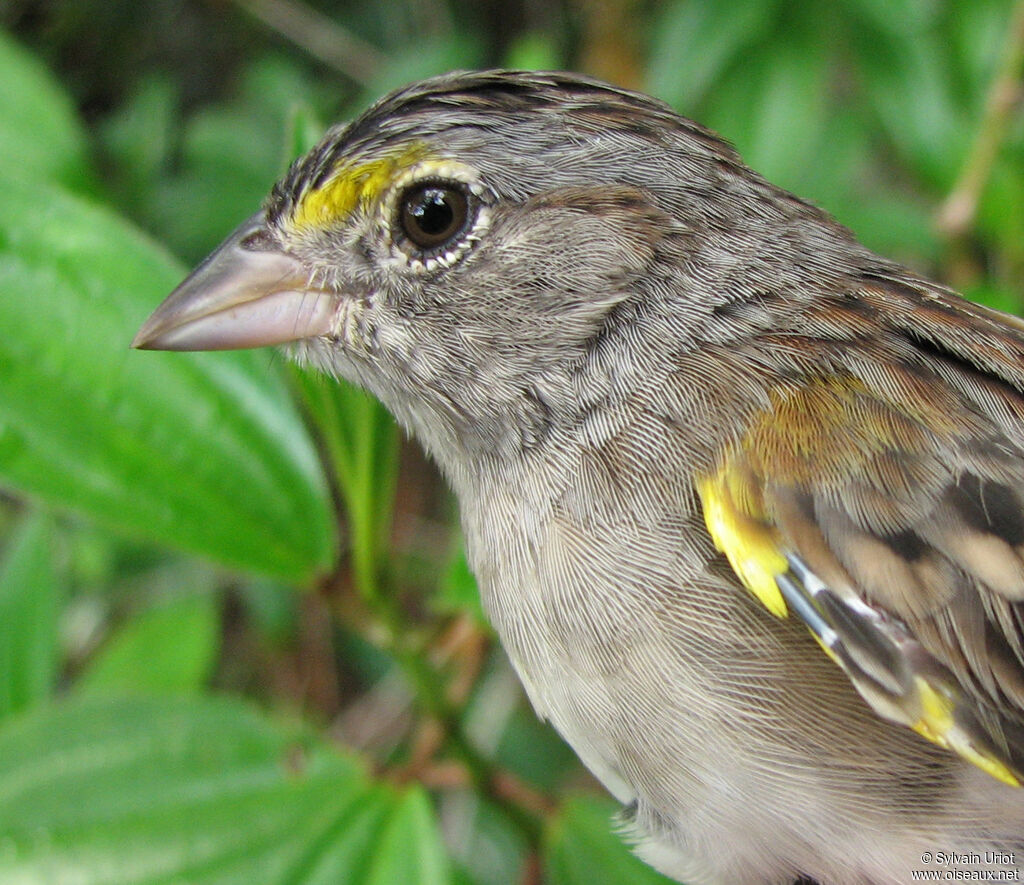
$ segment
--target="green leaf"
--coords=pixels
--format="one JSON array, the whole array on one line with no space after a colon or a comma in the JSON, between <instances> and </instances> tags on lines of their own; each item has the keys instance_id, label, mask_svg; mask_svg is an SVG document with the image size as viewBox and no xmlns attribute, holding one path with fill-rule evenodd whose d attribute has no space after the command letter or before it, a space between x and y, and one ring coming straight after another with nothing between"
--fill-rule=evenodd
<instances>
[{"instance_id":1,"label":"green leaf","mask_svg":"<svg viewBox=\"0 0 1024 885\"><path fill-rule=\"evenodd\" d=\"M929 30L899 45L892 51L872 57L864 52L864 72L868 87L866 94L893 143L911 169L922 180L945 191L951 185L968 148L976 122L958 105L945 37Z\"/></svg>"},{"instance_id":2,"label":"green leaf","mask_svg":"<svg viewBox=\"0 0 1024 885\"><path fill-rule=\"evenodd\" d=\"M300 156L312 149L324 134L326 128L323 122L313 108L307 104L297 104L292 107L286 124L284 158L285 167L295 158Z\"/></svg>"},{"instance_id":3,"label":"green leaf","mask_svg":"<svg viewBox=\"0 0 1024 885\"><path fill-rule=\"evenodd\" d=\"M938 6L928 0L843 0L842 4L848 17L854 20L860 20L872 29L885 36L903 41L912 41L935 21ZM975 10L983 4L976 4Z\"/></svg>"},{"instance_id":4,"label":"green leaf","mask_svg":"<svg viewBox=\"0 0 1024 885\"><path fill-rule=\"evenodd\" d=\"M504 68L522 70L555 70L564 67L563 54L560 50L556 36L548 32L532 31L517 37L505 52Z\"/></svg>"},{"instance_id":5,"label":"green leaf","mask_svg":"<svg viewBox=\"0 0 1024 885\"><path fill-rule=\"evenodd\" d=\"M188 596L146 610L132 619L113 635L84 673L77 686L80 691L90 693L160 692L185 692L200 689L210 677L218 648L218 611L215 597L208 593Z\"/></svg>"},{"instance_id":6,"label":"green leaf","mask_svg":"<svg viewBox=\"0 0 1024 885\"><path fill-rule=\"evenodd\" d=\"M57 628L59 597L52 559L52 519L40 512L25 517L8 542L5 558L0 568L0 718L31 707L50 696L55 680L59 655L58 632Z\"/></svg>"},{"instance_id":7,"label":"green leaf","mask_svg":"<svg viewBox=\"0 0 1024 885\"><path fill-rule=\"evenodd\" d=\"M811 40L786 45L786 51L773 55L762 86L762 94L757 106L757 122L751 155L757 166L770 179L793 187L798 186L804 169L816 163L825 117L825 94L828 66L820 46Z\"/></svg>"},{"instance_id":8,"label":"green leaf","mask_svg":"<svg viewBox=\"0 0 1024 885\"><path fill-rule=\"evenodd\" d=\"M974 106L974 119L978 122L984 112L983 108L985 97L1003 57L1003 51L1012 27L1013 3L1008 0L996 0L992 2L972 4L970 15L964 15L963 10L955 7L932 6L933 14L941 14L946 20L945 32L964 76L964 94ZM914 0L923 4L929 0Z\"/></svg>"},{"instance_id":9,"label":"green leaf","mask_svg":"<svg viewBox=\"0 0 1024 885\"><path fill-rule=\"evenodd\" d=\"M86 139L69 99L56 80L41 62L20 46L5 33L0 31L0 127L0 168L29 182L38 181L55 181L74 189L87 191L93 189L92 173L87 157Z\"/></svg>"},{"instance_id":10,"label":"green leaf","mask_svg":"<svg viewBox=\"0 0 1024 885\"><path fill-rule=\"evenodd\" d=\"M338 885L440 885L450 880L428 801L418 788L402 792L372 783L358 765L301 730L279 725L237 700L164 698L81 702L59 706L10 722L0 733L0 881L34 885L154 885L180 881L195 885Z\"/></svg>"},{"instance_id":11,"label":"green leaf","mask_svg":"<svg viewBox=\"0 0 1024 885\"><path fill-rule=\"evenodd\" d=\"M359 103L358 111L391 90L417 80L455 70L479 67L484 57L484 51L475 37L464 31L441 38L425 37L417 41L415 51L396 52L389 57L389 62L374 77L372 82Z\"/></svg>"},{"instance_id":12,"label":"green leaf","mask_svg":"<svg viewBox=\"0 0 1024 885\"><path fill-rule=\"evenodd\" d=\"M695 3L688 0L678 0L665 8L653 32L646 84L647 90L685 112L691 114L715 83L743 51L766 36L776 14L777 3L773 0L740 0L728 3Z\"/></svg>"},{"instance_id":13,"label":"green leaf","mask_svg":"<svg viewBox=\"0 0 1024 885\"><path fill-rule=\"evenodd\" d=\"M377 400L361 389L311 370L294 367L293 378L303 403L322 442L345 507L354 576L358 590L370 599L378 592L377 580L387 552L398 463L398 431L393 419Z\"/></svg>"},{"instance_id":14,"label":"green leaf","mask_svg":"<svg viewBox=\"0 0 1024 885\"><path fill-rule=\"evenodd\" d=\"M191 119L185 132L181 175L158 182L151 196L150 223L161 231L161 236L183 254L197 258L205 253L242 220L256 211L281 170L283 129L268 121L256 121L242 109L204 110Z\"/></svg>"},{"instance_id":15,"label":"green leaf","mask_svg":"<svg viewBox=\"0 0 1024 885\"><path fill-rule=\"evenodd\" d=\"M448 861L443 849L434 816L426 793L421 788L411 787L400 797L379 837L376 847L376 854L366 879L367 885L397 885L402 882L411 885L440 885L449 881Z\"/></svg>"},{"instance_id":16,"label":"green leaf","mask_svg":"<svg viewBox=\"0 0 1024 885\"><path fill-rule=\"evenodd\" d=\"M283 173L294 154L291 121L301 96L303 103L316 98L317 86L295 62L271 56L247 63L237 96L225 103L201 108L182 127L180 153L173 172L139 193L142 214L151 229L160 231L160 237L180 253L198 260L242 220L257 210L276 179Z\"/></svg>"},{"instance_id":17,"label":"green leaf","mask_svg":"<svg viewBox=\"0 0 1024 885\"><path fill-rule=\"evenodd\" d=\"M128 345L141 322L183 275L180 265L109 212L54 189L0 177L5 199L0 204L0 481L63 507L86 513L109 527L198 553L244 570L306 581L329 565L334 547L332 514L327 488L312 445L269 353L176 354L129 351Z\"/></svg>"},{"instance_id":18,"label":"green leaf","mask_svg":"<svg viewBox=\"0 0 1024 885\"><path fill-rule=\"evenodd\" d=\"M113 179L112 184L119 198L118 204L135 212L143 208L155 181L171 165L179 99L176 85L169 76L150 75L140 81L123 105L102 122L98 133L110 173L107 180Z\"/></svg>"},{"instance_id":19,"label":"green leaf","mask_svg":"<svg viewBox=\"0 0 1024 885\"><path fill-rule=\"evenodd\" d=\"M511 711L503 726L495 753L496 760L522 780L556 795L574 777L580 776L582 768L574 752L549 723L540 720L530 706L520 702ZM493 700L480 699L480 709L487 712L487 706L491 707L490 714L493 718L502 711Z\"/></svg>"},{"instance_id":20,"label":"green leaf","mask_svg":"<svg viewBox=\"0 0 1024 885\"><path fill-rule=\"evenodd\" d=\"M991 308L1015 315L1020 316L1022 309L1022 295L1019 291L1002 289L997 286L987 283L981 283L970 286L963 291L963 295L971 300Z\"/></svg>"},{"instance_id":21,"label":"green leaf","mask_svg":"<svg viewBox=\"0 0 1024 885\"><path fill-rule=\"evenodd\" d=\"M453 613L469 612L479 626L489 629L489 622L483 611L476 580L470 569L466 559L464 547L460 544L450 561L442 577L438 592L431 597L430 603L438 612Z\"/></svg>"},{"instance_id":22,"label":"green leaf","mask_svg":"<svg viewBox=\"0 0 1024 885\"><path fill-rule=\"evenodd\" d=\"M653 870L633 855L612 828L613 805L607 802L578 798L566 802L557 815L551 819L545 832L544 861L549 885L594 885L671 885L671 881Z\"/></svg>"},{"instance_id":23,"label":"green leaf","mask_svg":"<svg viewBox=\"0 0 1024 885\"><path fill-rule=\"evenodd\" d=\"M1024 159L1018 147L1014 153L1004 149L1004 155L995 163L981 197L975 227L998 244L1006 260L1015 262L1018 267L1024 258L1024 197L1019 186L1024 170ZM1019 280L1019 275L1010 274L1010 280L1013 285Z\"/></svg>"},{"instance_id":24,"label":"green leaf","mask_svg":"<svg viewBox=\"0 0 1024 885\"><path fill-rule=\"evenodd\" d=\"M531 849L526 832L510 819L506 808L499 802L490 801L476 794L467 793L447 798L445 805L445 821L447 830L457 834L457 838L449 840L449 849L456 866L456 882L474 885L507 885L511 881L523 881L525 877L515 875L510 871L522 871L530 861Z\"/></svg>"},{"instance_id":25,"label":"green leaf","mask_svg":"<svg viewBox=\"0 0 1024 885\"><path fill-rule=\"evenodd\" d=\"M772 181L784 187L800 190L809 170L817 168L820 162L824 134L827 128L825 102L828 66L821 45L798 30L769 54L762 53L749 58L745 64L746 76L731 78L718 89L705 117L707 123L735 142L745 161Z\"/></svg>"},{"instance_id":26,"label":"green leaf","mask_svg":"<svg viewBox=\"0 0 1024 885\"><path fill-rule=\"evenodd\" d=\"M278 648L286 647L295 638L300 616L300 610L304 600L289 589L284 583L270 579L254 578L240 583L235 589L244 608L246 622L259 636L261 641L265 641Z\"/></svg>"},{"instance_id":27,"label":"green leaf","mask_svg":"<svg viewBox=\"0 0 1024 885\"><path fill-rule=\"evenodd\" d=\"M928 259L935 259L939 253L940 245L928 207L908 193L893 190L892 184L886 189L869 183L862 187L859 195L850 191L842 206L833 206L840 221L850 227L865 245L889 257L916 265L926 265Z\"/></svg>"}]
</instances>

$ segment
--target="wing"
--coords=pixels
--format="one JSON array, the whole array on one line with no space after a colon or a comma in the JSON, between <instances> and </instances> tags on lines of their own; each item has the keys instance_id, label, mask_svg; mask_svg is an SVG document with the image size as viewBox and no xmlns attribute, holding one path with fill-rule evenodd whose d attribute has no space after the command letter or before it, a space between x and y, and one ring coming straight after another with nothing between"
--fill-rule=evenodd
<instances>
[{"instance_id":1,"label":"wing","mask_svg":"<svg viewBox=\"0 0 1024 885\"><path fill-rule=\"evenodd\" d=\"M743 583L774 615L799 617L879 715L906 725L1013 786L1024 782L1024 400L1020 391L1024 346L1013 323L940 294L880 286L862 295L851 316L863 318L874 297L891 328L878 339L846 342L841 360L813 358L821 338L807 341L801 368L770 389L725 454L697 483L708 531Z\"/></svg>"}]
</instances>

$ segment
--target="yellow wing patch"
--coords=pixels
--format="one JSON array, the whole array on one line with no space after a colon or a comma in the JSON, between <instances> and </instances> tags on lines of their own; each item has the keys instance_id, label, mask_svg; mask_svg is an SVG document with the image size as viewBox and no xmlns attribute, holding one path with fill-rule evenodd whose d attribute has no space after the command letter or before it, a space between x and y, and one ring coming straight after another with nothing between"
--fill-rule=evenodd
<instances>
[{"instance_id":1,"label":"yellow wing patch","mask_svg":"<svg viewBox=\"0 0 1024 885\"><path fill-rule=\"evenodd\" d=\"M298 229L319 228L343 221L359 206L368 205L385 193L395 180L407 170L426 159L426 148L415 144L398 153L386 155L360 163L341 163L322 185L305 193L296 205L291 217L292 225Z\"/></svg>"},{"instance_id":2,"label":"yellow wing patch","mask_svg":"<svg viewBox=\"0 0 1024 885\"><path fill-rule=\"evenodd\" d=\"M779 617L788 616L788 608L775 578L788 570L788 563L778 548L773 531L761 522L747 514L737 501L738 496L742 501L742 479L725 467L712 476L699 479L697 485L708 530L717 549L724 553L733 569L744 584L771 613Z\"/></svg>"},{"instance_id":3,"label":"yellow wing patch","mask_svg":"<svg viewBox=\"0 0 1024 885\"><path fill-rule=\"evenodd\" d=\"M953 751L991 776L1013 787L1020 787L1021 783L1017 775L994 753L977 746L957 723L955 715L956 701L942 692L919 675L915 680L920 702L920 718L910 726L913 730L935 744Z\"/></svg>"},{"instance_id":4,"label":"yellow wing patch","mask_svg":"<svg viewBox=\"0 0 1024 885\"><path fill-rule=\"evenodd\" d=\"M766 511L764 487L743 457L726 457L714 473L697 478L696 486L702 502L705 522L715 547L724 553L739 580L775 617L787 617L791 612L805 623L825 652L844 670L859 693L880 716L910 728L926 739L955 753L997 779L1013 787L1021 786L1021 774L980 725L973 704L948 672L904 632L903 628L861 601L845 601L808 568L798 551L789 550ZM906 647L913 645L916 653L907 659ZM800 457L812 458L813 450L800 451Z\"/></svg>"}]
</instances>

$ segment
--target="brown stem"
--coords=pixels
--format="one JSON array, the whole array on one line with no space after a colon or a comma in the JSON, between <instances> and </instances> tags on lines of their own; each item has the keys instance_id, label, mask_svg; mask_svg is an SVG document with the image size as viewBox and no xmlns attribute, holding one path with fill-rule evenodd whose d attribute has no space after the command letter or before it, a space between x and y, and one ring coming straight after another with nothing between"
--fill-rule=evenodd
<instances>
[{"instance_id":1,"label":"brown stem","mask_svg":"<svg viewBox=\"0 0 1024 885\"><path fill-rule=\"evenodd\" d=\"M469 620L458 619L446 634L440 650L433 650L414 638L414 632L391 593L385 591L361 602L368 608L369 619L362 634L398 664L424 715L414 739L410 764L391 772L391 776L401 781L413 779L426 783L430 778L425 773L438 766L432 758L444 749L451 753L465 774L466 783L498 803L523 832L532 845L539 844L541 829L539 818L550 814L554 803L523 783L478 751L463 728L461 708L469 687L456 685L455 693L444 665L465 648L474 649L487 638ZM348 623L352 613L338 603L337 594L326 593L335 604L335 616L343 623ZM479 668L479 654L469 653L469 669L475 674ZM335 575L325 581L327 586L340 581L340 576Z\"/></svg>"},{"instance_id":2,"label":"brown stem","mask_svg":"<svg viewBox=\"0 0 1024 885\"><path fill-rule=\"evenodd\" d=\"M368 86L387 61L386 56L374 47L318 11L296 0L232 0L240 7L314 57L361 85Z\"/></svg>"},{"instance_id":3,"label":"brown stem","mask_svg":"<svg viewBox=\"0 0 1024 885\"><path fill-rule=\"evenodd\" d=\"M494 769L492 780L493 795L503 801L513 803L516 807L526 810L536 817L545 818L552 816L557 811L557 805L547 795L531 786L506 770Z\"/></svg>"},{"instance_id":4,"label":"brown stem","mask_svg":"<svg viewBox=\"0 0 1024 885\"><path fill-rule=\"evenodd\" d=\"M538 853L534 851L529 854L524 864L520 881L520 885L542 885L543 881L543 869L540 857Z\"/></svg>"},{"instance_id":5,"label":"brown stem","mask_svg":"<svg viewBox=\"0 0 1024 885\"><path fill-rule=\"evenodd\" d=\"M978 205L1006 134L1014 110L1020 98L1021 75L1024 70L1024 0L1018 0L1014 6L1000 64L988 92L983 117L973 144L956 183L939 210L936 221L939 231L950 239L962 238L969 232L975 221Z\"/></svg>"},{"instance_id":6,"label":"brown stem","mask_svg":"<svg viewBox=\"0 0 1024 885\"><path fill-rule=\"evenodd\" d=\"M490 636L477 625L469 614L463 613L453 619L438 639L432 645L432 659L437 667L451 666L453 671L448 686L448 698L450 703L461 706L468 699L479 677L490 643Z\"/></svg>"}]
</instances>

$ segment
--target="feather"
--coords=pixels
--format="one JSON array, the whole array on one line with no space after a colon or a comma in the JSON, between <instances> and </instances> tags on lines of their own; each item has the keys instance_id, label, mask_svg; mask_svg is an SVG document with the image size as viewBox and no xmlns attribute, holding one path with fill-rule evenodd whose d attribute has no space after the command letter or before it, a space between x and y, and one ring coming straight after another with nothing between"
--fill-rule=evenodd
<instances>
[{"instance_id":1,"label":"feather","mask_svg":"<svg viewBox=\"0 0 1024 885\"><path fill-rule=\"evenodd\" d=\"M1019 785L1024 767L1024 653L1024 557L1024 454L1005 432L1006 412L1019 413L1021 394L1013 390L1013 409L987 415L992 398L971 394L974 374L1008 398L1006 386L1024 381L1008 356L1022 349L1015 336L994 326L983 340L984 365L967 364L958 332L937 336L952 307L936 292L927 312L930 346L923 352L907 351L899 337L893 372L856 373L857 358L844 370L793 377L766 390L770 407L754 411L712 471L696 479L709 533L741 581L774 615L800 617L877 713L953 750L1002 781ZM938 380L956 371L960 392ZM926 385L900 383L911 377L924 378Z\"/></svg>"}]
</instances>

